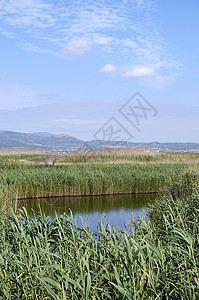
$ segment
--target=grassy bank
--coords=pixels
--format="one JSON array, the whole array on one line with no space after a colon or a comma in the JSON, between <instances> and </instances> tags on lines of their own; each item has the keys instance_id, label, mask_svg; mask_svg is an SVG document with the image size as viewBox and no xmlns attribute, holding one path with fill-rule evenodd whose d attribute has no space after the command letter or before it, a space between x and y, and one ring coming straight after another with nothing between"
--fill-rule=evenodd
<instances>
[{"instance_id":1,"label":"grassy bank","mask_svg":"<svg viewBox=\"0 0 199 300\"><path fill-rule=\"evenodd\" d=\"M19 215L0 216L1 231L0 248L0 295L2 299L170 299L199 299L199 277L198 273L199 263L199 194L186 199L164 197L151 206L149 219L139 221L130 229L122 232L110 227L104 228L102 223L98 232L92 232L84 226L78 227L74 224L74 220L64 215L57 217L53 220L43 215L36 215L30 219L25 210Z\"/></svg>"}]
</instances>

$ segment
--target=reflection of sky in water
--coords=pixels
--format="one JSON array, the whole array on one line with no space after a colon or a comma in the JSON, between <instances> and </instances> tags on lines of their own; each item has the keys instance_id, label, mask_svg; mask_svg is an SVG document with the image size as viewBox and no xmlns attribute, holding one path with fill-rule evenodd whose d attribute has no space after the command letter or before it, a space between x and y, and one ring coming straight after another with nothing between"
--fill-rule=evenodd
<instances>
[{"instance_id":1,"label":"reflection of sky in water","mask_svg":"<svg viewBox=\"0 0 199 300\"><path fill-rule=\"evenodd\" d=\"M42 212L44 212L46 216L48 215L53 217L56 211L58 216L64 213L64 212L70 216L70 211L72 211L75 218L80 226L82 225L81 216L85 224L89 225L91 229L95 231L97 229L99 222L102 221L105 226L109 224L114 226L122 230L128 225L131 219L132 215L134 219L139 217L143 217L144 212L146 212L146 207L148 202L154 201L159 196L151 194L139 194L135 195L131 194L124 195L117 195L86 197L75 197L71 198L67 197L57 198L53 198L33 199L20 201L19 207L25 206L27 210L31 215L32 209L35 211L40 211L39 206L40 206Z\"/></svg>"},{"instance_id":2,"label":"reflection of sky in water","mask_svg":"<svg viewBox=\"0 0 199 300\"><path fill-rule=\"evenodd\" d=\"M108 224L112 225L118 228L123 230L129 222L132 216L132 213L134 218L143 217L144 213L146 210L145 208L141 208L141 209L134 210L136 209L128 210L124 209L116 210L118 211L113 210L109 212L100 213L96 212L97 213L83 214L73 214L80 226L82 224L81 217L83 220L85 224L90 225L90 226L92 230L96 230L98 225L98 223L102 221L105 226ZM106 216L106 217L103 216L107 215Z\"/></svg>"}]
</instances>

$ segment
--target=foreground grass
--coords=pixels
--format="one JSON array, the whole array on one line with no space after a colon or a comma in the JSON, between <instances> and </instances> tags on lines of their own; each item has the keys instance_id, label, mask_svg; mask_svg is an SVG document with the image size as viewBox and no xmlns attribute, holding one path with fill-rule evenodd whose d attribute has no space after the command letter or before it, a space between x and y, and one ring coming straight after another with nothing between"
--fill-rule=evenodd
<instances>
[{"instance_id":1,"label":"foreground grass","mask_svg":"<svg viewBox=\"0 0 199 300\"><path fill-rule=\"evenodd\" d=\"M150 208L149 219L139 220L130 229L123 232L109 226L106 228L100 223L98 232L93 232L83 225L78 227L73 219L64 214L52 220L41 214L36 214L30 218L24 208L19 215L12 214L0 217L0 293L1 299L199 299L199 275L198 271L199 265L199 194L184 199L165 197L154 203Z\"/></svg>"}]
</instances>

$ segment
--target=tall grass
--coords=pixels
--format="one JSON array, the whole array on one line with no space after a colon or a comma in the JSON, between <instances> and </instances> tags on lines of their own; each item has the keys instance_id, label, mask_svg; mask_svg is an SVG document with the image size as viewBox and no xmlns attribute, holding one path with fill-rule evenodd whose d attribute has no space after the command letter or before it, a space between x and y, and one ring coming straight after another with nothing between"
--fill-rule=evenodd
<instances>
[{"instance_id":1,"label":"tall grass","mask_svg":"<svg viewBox=\"0 0 199 300\"><path fill-rule=\"evenodd\" d=\"M187 169L186 165L172 164L157 165L146 164L142 165L138 164L123 164L116 163L118 164L91 164L59 165L44 167L46 166L25 165L12 169L5 170L3 176L4 183L10 185L16 184L18 198L31 198L70 195L98 195L109 194L158 192L167 190L170 179L172 174L176 179L184 173Z\"/></svg>"},{"instance_id":2,"label":"tall grass","mask_svg":"<svg viewBox=\"0 0 199 300\"><path fill-rule=\"evenodd\" d=\"M122 232L111 226L105 227L101 222L97 232L93 232L83 223L80 227L73 218L64 214L53 219L41 213L35 213L33 217L28 215L24 208L17 215L13 212L0 214L0 298L5 299L135 299L199 299L199 219L199 194L190 195L198 186L198 173L189 170L189 165L177 162L166 163L166 156L163 164L151 154L154 158L153 164L147 163L152 161L151 156L137 156L137 162L126 163L127 152L123 161L122 152L113 157L101 157L101 163L91 162L97 156L86 158L86 165L77 160L72 164L60 164L46 167L37 163L31 163L39 157L10 155L0 157L0 168L2 175L0 190L0 198L4 199L6 194L10 197L14 185L16 186L18 198L51 196L60 195L85 195L117 193L153 192L167 189L171 196L165 196L151 205L148 219L133 221L131 227ZM113 158L117 161L109 163ZM186 157L182 155L182 161Z\"/></svg>"},{"instance_id":3,"label":"tall grass","mask_svg":"<svg viewBox=\"0 0 199 300\"><path fill-rule=\"evenodd\" d=\"M60 162L69 163L100 163L121 162L138 162L143 163L147 162L156 163L199 163L199 153L183 152L158 152L150 150L123 149L110 149L108 150L98 150L80 151L76 151L69 153L63 154L59 154Z\"/></svg>"},{"instance_id":4,"label":"tall grass","mask_svg":"<svg viewBox=\"0 0 199 300\"><path fill-rule=\"evenodd\" d=\"M194 163L199 163L199 153L185 152L158 152L150 150L128 149L111 149L107 150L99 150L75 151L68 153L53 153L49 151L45 152L45 151L20 152L0 152L0 166L5 161L13 163L13 161L20 163L39 164L43 164L46 160L50 164L56 156L56 164L61 163L97 163L126 162L143 163L147 162L154 163L187 163L185 164Z\"/></svg>"},{"instance_id":5,"label":"tall grass","mask_svg":"<svg viewBox=\"0 0 199 300\"><path fill-rule=\"evenodd\" d=\"M197 169L197 164L193 165L185 163L173 163L159 162L159 160L168 157L174 157L176 161L178 156L188 154L157 153L151 152L147 154L128 150L117 150L117 152L105 151L91 151L86 154L77 152L59 155L59 162L54 165L45 164L48 158L50 162L50 154L26 153L18 154L0 155L0 168L2 185L0 185L0 193L3 194L2 187L4 186L10 189L15 185L18 199L59 196L92 195L117 194L128 193L141 193L165 191L170 190L173 196L177 191L188 189L189 181L193 179L196 181L197 177L196 171L192 172L194 174L192 179L189 171L190 167ZM62 162L68 159L68 164ZM196 152L194 157L198 157Z\"/></svg>"},{"instance_id":6,"label":"tall grass","mask_svg":"<svg viewBox=\"0 0 199 300\"><path fill-rule=\"evenodd\" d=\"M71 215L70 219L66 214L52 219L42 214L36 214L30 218L27 214L25 209L21 210L20 215L11 214L0 218L1 233L0 244L0 295L2 299L170 299L199 299L199 275L198 271L199 265L199 195L194 195L185 200L165 197L153 204L150 208L149 219L139 221L128 231L123 232L109 226L105 228L101 222L98 232L93 232L83 224L78 227Z\"/></svg>"}]
</instances>

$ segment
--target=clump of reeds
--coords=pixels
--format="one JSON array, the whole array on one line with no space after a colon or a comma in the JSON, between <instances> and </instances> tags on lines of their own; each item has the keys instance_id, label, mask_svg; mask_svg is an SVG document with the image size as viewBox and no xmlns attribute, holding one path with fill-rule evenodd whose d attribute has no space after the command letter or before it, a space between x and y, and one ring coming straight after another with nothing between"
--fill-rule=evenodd
<instances>
[{"instance_id":1,"label":"clump of reeds","mask_svg":"<svg viewBox=\"0 0 199 300\"><path fill-rule=\"evenodd\" d=\"M82 226L78 226L73 218L63 214L52 219L41 213L36 213L31 217L27 214L25 209L21 210L19 215L13 214L0 217L0 298L5 299L155 299L199 299L199 277L198 273L199 263L199 195L194 195L185 200L169 197L165 197L152 204L150 208L149 219L137 221L129 232L122 232L110 226L106 227L100 222L98 232L93 232L82 223Z\"/></svg>"},{"instance_id":2,"label":"clump of reeds","mask_svg":"<svg viewBox=\"0 0 199 300\"><path fill-rule=\"evenodd\" d=\"M195 192L199 186L199 175L197 171L193 170L185 170L185 171L181 173L175 172L175 174L173 173L171 173L171 175L170 179L168 183L168 191L173 198L183 198L185 199L186 198Z\"/></svg>"}]
</instances>

